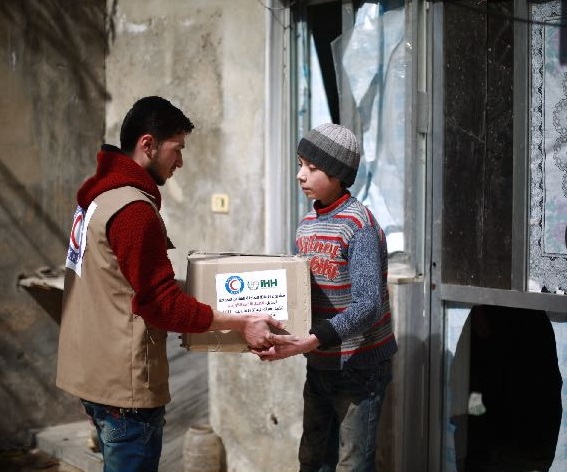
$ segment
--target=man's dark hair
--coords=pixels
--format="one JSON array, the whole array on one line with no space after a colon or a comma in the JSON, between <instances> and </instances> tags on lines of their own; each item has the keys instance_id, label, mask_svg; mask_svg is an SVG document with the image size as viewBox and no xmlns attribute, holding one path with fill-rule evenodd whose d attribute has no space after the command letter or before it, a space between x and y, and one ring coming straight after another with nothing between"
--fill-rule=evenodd
<instances>
[{"instance_id":1,"label":"man's dark hair","mask_svg":"<svg viewBox=\"0 0 567 472\"><path fill-rule=\"evenodd\" d=\"M150 96L138 100L132 107L126 115L121 126L120 137L120 145L123 152L127 154L132 154L139 137L145 134L150 134L159 142L163 141L177 134L184 133L190 133L194 127L189 118L184 115L182 111L173 105L166 99L156 96Z\"/></svg>"}]
</instances>

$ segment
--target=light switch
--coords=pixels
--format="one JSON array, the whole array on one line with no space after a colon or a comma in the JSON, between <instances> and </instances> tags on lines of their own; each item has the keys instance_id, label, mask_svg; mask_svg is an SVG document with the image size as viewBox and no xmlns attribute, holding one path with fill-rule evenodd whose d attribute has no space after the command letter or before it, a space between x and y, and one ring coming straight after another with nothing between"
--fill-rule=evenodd
<instances>
[{"instance_id":1,"label":"light switch","mask_svg":"<svg viewBox=\"0 0 567 472\"><path fill-rule=\"evenodd\" d=\"M229 198L227 194L213 194L211 200L211 206L212 212L219 213L228 213L229 209Z\"/></svg>"}]
</instances>

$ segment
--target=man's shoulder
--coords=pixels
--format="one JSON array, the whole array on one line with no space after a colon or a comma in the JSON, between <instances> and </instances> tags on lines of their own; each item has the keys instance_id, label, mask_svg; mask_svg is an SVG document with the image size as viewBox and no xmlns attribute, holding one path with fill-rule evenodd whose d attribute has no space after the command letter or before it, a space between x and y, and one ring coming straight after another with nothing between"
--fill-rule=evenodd
<instances>
[{"instance_id":1,"label":"man's shoulder","mask_svg":"<svg viewBox=\"0 0 567 472\"><path fill-rule=\"evenodd\" d=\"M128 185L118 187L109 189L100 194L95 198L100 198L104 196L110 196L113 198L121 198L144 199L148 199L152 200L152 196L147 193L136 187Z\"/></svg>"},{"instance_id":2,"label":"man's shoulder","mask_svg":"<svg viewBox=\"0 0 567 472\"><path fill-rule=\"evenodd\" d=\"M113 206L120 207L139 200L148 202L153 206L155 206L154 198L149 194L133 186L123 186L107 190L99 195L93 200L100 204L109 204Z\"/></svg>"},{"instance_id":3,"label":"man's shoulder","mask_svg":"<svg viewBox=\"0 0 567 472\"><path fill-rule=\"evenodd\" d=\"M93 210L93 215L97 215L97 219L108 220L119 213L124 214L126 210L131 213L139 214L141 208L148 207L148 217L150 214L159 214L156 204L148 194L134 187L129 186L125 186L108 190L98 195L93 201L91 205L94 205ZM136 202L141 202L144 207L136 206Z\"/></svg>"}]
</instances>

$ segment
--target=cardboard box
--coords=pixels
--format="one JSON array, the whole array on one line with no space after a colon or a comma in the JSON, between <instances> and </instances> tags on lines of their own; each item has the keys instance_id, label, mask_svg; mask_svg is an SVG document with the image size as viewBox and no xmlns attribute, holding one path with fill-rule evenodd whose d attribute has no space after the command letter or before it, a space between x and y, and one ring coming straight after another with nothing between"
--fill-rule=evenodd
<instances>
[{"instance_id":1,"label":"cardboard box","mask_svg":"<svg viewBox=\"0 0 567 472\"><path fill-rule=\"evenodd\" d=\"M193 252L188 255L186 287L188 293L196 297L200 302L208 304L219 311L233 314L256 313L268 313L285 324L285 333L304 337L308 335L311 324L311 294L309 261L306 257L283 255L262 255L220 254ZM193 351L226 352L248 352L247 344L238 331L210 331L197 334L189 333L181 334L182 346Z\"/></svg>"}]
</instances>

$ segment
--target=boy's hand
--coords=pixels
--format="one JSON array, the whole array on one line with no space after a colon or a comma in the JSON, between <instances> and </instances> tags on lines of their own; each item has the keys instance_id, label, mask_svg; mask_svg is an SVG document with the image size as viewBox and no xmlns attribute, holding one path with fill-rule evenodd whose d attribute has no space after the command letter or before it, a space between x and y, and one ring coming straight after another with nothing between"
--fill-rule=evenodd
<instances>
[{"instance_id":1,"label":"boy's hand","mask_svg":"<svg viewBox=\"0 0 567 472\"><path fill-rule=\"evenodd\" d=\"M268 348L262 349L251 349L251 352L259 356L262 361L271 361L284 359L295 355L309 352L317 348L320 344L315 335L309 335L308 337L301 339L295 337L295 340L287 339L285 343L274 343L274 345Z\"/></svg>"},{"instance_id":2,"label":"boy's hand","mask_svg":"<svg viewBox=\"0 0 567 472\"><path fill-rule=\"evenodd\" d=\"M275 345L284 345L291 344L299 340L297 336L281 333L285 326L282 322L275 319L271 316L267 314L255 314L235 315L221 312L214 310L212 323L208 329L212 331L221 330L236 330L240 332L245 340L249 348L258 350L267 349Z\"/></svg>"}]
</instances>

